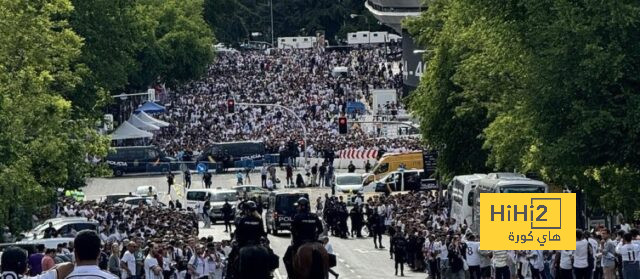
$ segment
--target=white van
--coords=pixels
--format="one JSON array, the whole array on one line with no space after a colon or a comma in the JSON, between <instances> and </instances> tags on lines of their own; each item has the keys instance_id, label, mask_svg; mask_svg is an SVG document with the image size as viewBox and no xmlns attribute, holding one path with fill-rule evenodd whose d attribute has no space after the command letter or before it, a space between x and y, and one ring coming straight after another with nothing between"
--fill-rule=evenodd
<instances>
[{"instance_id":1,"label":"white van","mask_svg":"<svg viewBox=\"0 0 640 279\"><path fill-rule=\"evenodd\" d=\"M189 208L195 209L199 202L204 202L207 195L208 194L210 196L214 194L216 190L214 189L189 189L186 193L186 207Z\"/></svg>"}]
</instances>

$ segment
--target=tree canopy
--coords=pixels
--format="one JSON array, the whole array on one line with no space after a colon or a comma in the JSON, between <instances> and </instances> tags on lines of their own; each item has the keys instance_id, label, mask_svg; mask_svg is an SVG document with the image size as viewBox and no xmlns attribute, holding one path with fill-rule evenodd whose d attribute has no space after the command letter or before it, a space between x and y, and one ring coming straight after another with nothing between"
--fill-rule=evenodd
<instances>
[{"instance_id":1,"label":"tree canopy","mask_svg":"<svg viewBox=\"0 0 640 279\"><path fill-rule=\"evenodd\" d=\"M270 42L271 36L271 30L270 3L273 3L274 38L280 37L304 35L305 36L314 35L319 31L323 31L326 38L334 41L337 36L344 41L347 32L384 29L385 27L377 24L377 20L366 10L362 1L352 0L271 0L234 0L205 0L205 18L222 42L233 44L249 39L252 32L259 32L263 36L250 39ZM352 19L351 14L360 15Z\"/></svg>"},{"instance_id":2,"label":"tree canopy","mask_svg":"<svg viewBox=\"0 0 640 279\"><path fill-rule=\"evenodd\" d=\"M426 55L427 69L412 99L412 109L421 122L425 140L433 145L442 146L439 169L447 176L477 171L483 168L537 173L551 183L575 190L583 190L593 206L630 216L638 201L640 190L636 183L640 177L639 137L640 133L639 79L640 45L638 26L640 22L640 3L636 1L550 0L522 0L508 1L486 0L435 0L429 2L429 9L419 17L407 23L408 28L428 51Z\"/></svg>"},{"instance_id":3,"label":"tree canopy","mask_svg":"<svg viewBox=\"0 0 640 279\"><path fill-rule=\"evenodd\" d=\"M85 185L85 177L103 174L104 166L93 163L93 159L106 156L109 146L108 138L99 134L95 126L112 93L145 88L156 83L176 84L195 78L204 73L213 56L214 35L202 17L203 0L78 1L80 0L0 0L0 227L8 225L13 232L29 229L31 216L52 202L57 188L77 188Z\"/></svg>"}]
</instances>

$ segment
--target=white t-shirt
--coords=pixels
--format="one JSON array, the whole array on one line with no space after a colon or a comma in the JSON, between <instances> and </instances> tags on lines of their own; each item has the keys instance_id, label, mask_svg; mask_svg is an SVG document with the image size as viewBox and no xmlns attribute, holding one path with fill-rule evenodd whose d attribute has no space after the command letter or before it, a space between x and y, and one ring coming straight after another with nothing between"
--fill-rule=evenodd
<instances>
[{"instance_id":1,"label":"white t-shirt","mask_svg":"<svg viewBox=\"0 0 640 279\"><path fill-rule=\"evenodd\" d=\"M479 242L473 241L469 241L465 244L467 244L467 255L466 259L469 266L479 266L481 261L481 257L482 257L479 253Z\"/></svg>"},{"instance_id":2,"label":"white t-shirt","mask_svg":"<svg viewBox=\"0 0 640 279\"><path fill-rule=\"evenodd\" d=\"M325 246L325 248L327 252L327 253L332 254L334 254L334 251L331 243L328 242Z\"/></svg>"},{"instance_id":3,"label":"white t-shirt","mask_svg":"<svg viewBox=\"0 0 640 279\"><path fill-rule=\"evenodd\" d=\"M638 247L638 245L630 243L631 244L624 244L620 243L616 248L616 253L617 253L622 256L622 261L639 261L638 257L640 256L640 247Z\"/></svg>"},{"instance_id":4,"label":"white t-shirt","mask_svg":"<svg viewBox=\"0 0 640 279\"><path fill-rule=\"evenodd\" d=\"M196 255L193 255L189 261L188 264L193 265L196 273L196 275L194 279L196 279L203 276L208 276L206 264L206 260Z\"/></svg>"},{"instance_id":5,"label":"white t-shirt","mask_svg":"<svg viewBox=\"0 0 640 279\"><path fill-rule=\"evenodd\" d=\"M216 263L212 257L207 256L205 266L206 264L206 270L208 274L214 274L217 268L217 264Z\"/></svg>"},{"instance_id":6,"label":"white t-shirt","mask_svg":"<svg viewBox=\"0 0 640 279\"><path fill-rule=\"evenodd\" d=\"M572 251L564 250L563 249L560 253L560 268L563 269L572 269L572 264L571 259Z\"/></svg>"},{"instance_id":7,"label":"white t-shirt","mask_svg":"<svg viewBox=\"0 0 640 279\"><path fill-rule=\"evenodd\" d=\"M68 279L101 279L99 278L108 279L116 279L117 277L110 273L103 271L96 265L92 265L90 266L75 266L73 271L65 278Z\"/></svg>"},{"instance_id":8,"label":"white t-shirt","mask_svg":"<svg viewBox=\"0 0 640 279\"><path fill-rule=\"evenodd\" d=\"M578 268L583 268L588 267L588 246L589 242L587 240L583 239L576 242L576 249L574 253L574 260L573 267Z\"/></svg>"},{"instance_id":9,"label":"white t-shirt","mask_svg":"<svg viewBox=\"0 0 640 279\"><path fill-rule=\"evenodd\" d=\"M121 260L121 261L126 263L127 266L131 273L130 275L126 274L126 270L122 270L122 274L127 277L130 276L136 276L136 260L134 254L127 250L124 254Z\"/></svg>"},{"instance_id":10,"label":"white t-shirt","mask_svg":"<svg viewBox=\"0 0 640 279\"><path fill-rule=\"evenodd\" d=\"M153 270L155 267L159 265L157 259L152 257L150 253L145 259L144 262L144 266L145 278L148 279L161 279L163 275L156 275Z\"/></svg>"}]
</instances>

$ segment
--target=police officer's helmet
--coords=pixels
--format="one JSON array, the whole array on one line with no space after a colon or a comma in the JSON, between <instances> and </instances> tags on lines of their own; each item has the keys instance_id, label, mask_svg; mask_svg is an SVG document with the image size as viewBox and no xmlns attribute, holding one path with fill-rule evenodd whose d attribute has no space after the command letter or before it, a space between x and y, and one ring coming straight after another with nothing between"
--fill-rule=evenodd
<instances>
[{"instance_id":1,"label":"police officer's helmet","mask_svg":"<svg viewBox=\"0 0 640 279\"><path fill-rule=\"evenodd\" d=\"M308 199L307 199L304 197L300 197L297 202L297 205L300 207L302 207L306 209L307 208L309 208L309 203Z\"/></svg>"},{"instance_id":2,"label":"police officer's helmet","mask_svg":"<svg viewBox=\"0 0 640 279\"><path fill-rule=\"evenodd\" d=\"M244 203L244 210L246 210L252 212L257 210L257 206L255 202L253 201L248 201Z\"/></svg>"}]
</instances>

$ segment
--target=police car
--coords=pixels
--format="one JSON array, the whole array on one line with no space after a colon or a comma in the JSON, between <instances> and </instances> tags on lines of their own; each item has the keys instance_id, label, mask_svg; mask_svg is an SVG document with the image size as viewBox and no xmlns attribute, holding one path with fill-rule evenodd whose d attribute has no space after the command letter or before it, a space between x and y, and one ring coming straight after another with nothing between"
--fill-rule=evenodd
<instances>
[{"instance_id":1,"label":"police car","mask_svg":"<svg viewBox=\"0 0 640 279\"><path fill-rule=\"evenodd\" d=\"M308 193L286 192L271 192L269 196L267 210L265 215L266 219L266 227L267 233L271 233L276 236L280 230L290 230L294 216L297 212L296 204L299 198L304 197L309 199Z\"/></svg>"}]
</instances>

